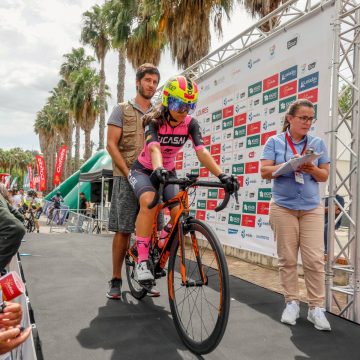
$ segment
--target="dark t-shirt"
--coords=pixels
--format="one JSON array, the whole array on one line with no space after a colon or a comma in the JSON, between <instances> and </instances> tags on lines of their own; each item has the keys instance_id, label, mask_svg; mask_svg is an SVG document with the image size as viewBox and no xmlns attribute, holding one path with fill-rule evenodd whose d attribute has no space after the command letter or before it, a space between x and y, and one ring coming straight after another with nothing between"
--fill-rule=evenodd
<instances>
[{"instance_id":1,"label":"dark t-shirt","mask_svg":"<svg viewBox=\"0 0 360 360\"><path fill-rule=\"evenodd\" d=\"M80 198L80 202L79 207L81 210L86 210L86 204L87 200L84 196L84 198Z\"/></svg>"},{"instance_id":2,"label":"dark t-shirt","mask_svg":"<svg viewBox=\"0 0 360 360\"><path fill-rule=\"evenodd\" d=\"M345 201L343 197L339 195L336 195L335 197L339 204L343 207L344 207L345 203ZM335 228L338 229L341 225L341 219L342 219L341 217L337 223L336 222ZM325 199L325 207L328 207L329 199L327 196ZM328 214L325 214L325 225L328 221Z\"/></svg>"}]
</instances>

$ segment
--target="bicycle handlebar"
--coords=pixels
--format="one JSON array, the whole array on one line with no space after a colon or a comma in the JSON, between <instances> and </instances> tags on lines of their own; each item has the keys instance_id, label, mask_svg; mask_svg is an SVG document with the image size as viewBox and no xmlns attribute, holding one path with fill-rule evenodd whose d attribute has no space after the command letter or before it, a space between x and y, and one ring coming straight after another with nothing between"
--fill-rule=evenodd
<instances>
[{"instance_id":1,"label":"bicycle handlebar","mask_svg":"<svg viewBox=\"0 0 360 360\"><path fill-rule=\"evenodd\" d=\"M155 207L159 202L159 199L162 203L163 197L163 192L165 184L176 184L185 187L192 187L199 186L217 188L221 188L226 189L224 184L219 182L211 181L197 181L197 177L191 176L187 174L187 178L180 178L182 179L172 178L166 179L164 184L161 182L159 189L155 194L153 201L148 205L148 208L151 209ZM231 193L226 191L225 192L225 197L223 201L214 209L215 212L219 212L225 208L229 202ZM238 193L236 190L234 193L236 203L238 203Z\"/></svg>"}]
</instances>

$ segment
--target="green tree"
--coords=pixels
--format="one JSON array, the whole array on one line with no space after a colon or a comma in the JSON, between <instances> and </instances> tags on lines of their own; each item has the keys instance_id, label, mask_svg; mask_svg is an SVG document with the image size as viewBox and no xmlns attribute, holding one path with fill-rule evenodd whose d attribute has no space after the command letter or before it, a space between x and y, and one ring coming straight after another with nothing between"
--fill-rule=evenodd
<instances>
[{"instance_id":1,"label":"green tree","mask_svg":"<svg viewBox=\"0 0 360 360\"><path fill-rule=\"evenodd\" d=\"M97 58L100 63L100 93L99 91L100 104L99 138L99 149L104 149L105 110L105 70L104 72L106 52L109 50L110 44L107 27L107 20L103 12L103 8L98 5L94 5L91 10L84 13L83 16L83 25L81 35L81 40L84 44L89 45L94 49Z\"/></svg>"}]
</instances>

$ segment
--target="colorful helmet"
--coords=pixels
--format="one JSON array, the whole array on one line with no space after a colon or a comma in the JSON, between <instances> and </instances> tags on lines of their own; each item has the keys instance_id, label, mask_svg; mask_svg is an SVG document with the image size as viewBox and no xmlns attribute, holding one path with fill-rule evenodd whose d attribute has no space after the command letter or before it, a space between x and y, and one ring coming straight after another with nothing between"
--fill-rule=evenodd
<instances>
[{"instance_id":1,"label":"colorful helmet","mask_svg":"<svg viewBox=\"0 0 360 360\"><path fill-rule=\"evenodd\" d=\"M189 109L194 111L198 98L198 88L196 83L185 76L180 75L170 79L165 85L163 91L162 106L169 107L169 98L173 98L176 102L170 102L179 104L180 103L190 105Z\"/></svg>"}]
</instances>

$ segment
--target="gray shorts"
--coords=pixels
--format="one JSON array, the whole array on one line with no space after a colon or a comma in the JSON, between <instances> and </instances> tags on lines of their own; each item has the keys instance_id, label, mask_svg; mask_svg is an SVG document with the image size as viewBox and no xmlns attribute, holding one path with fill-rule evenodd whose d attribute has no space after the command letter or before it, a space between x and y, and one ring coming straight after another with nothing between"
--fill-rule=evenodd
<instances>
[{"instance_id":1,"label":"gray shorts","mask_svg":"<svg viewBox=\"0 0 360 360\"><path fill-rule=\"evenodd\" d=\"M112 194L109 218L109 230L114 232L129 233L134 232L135 228L135 223L138 211L138 200L135 195L126 177L118 176L114 177Z\"/></svg>"},{"instance_id":2,"label":"gray shorts","mask_svg":"<svg viewBox=\"0 0 360 360\"><path fill-rule=\"evenodd\" d=\"M116 176L113 181L113 187L109 218L109 230L114 232L127 233L133 233L135 230L135 224L139 208L138 201L126 177ZM160 213L158 219L158 230L161 230L164 225L164 218L162 213Z\"/></svg>"}]
</instances>

